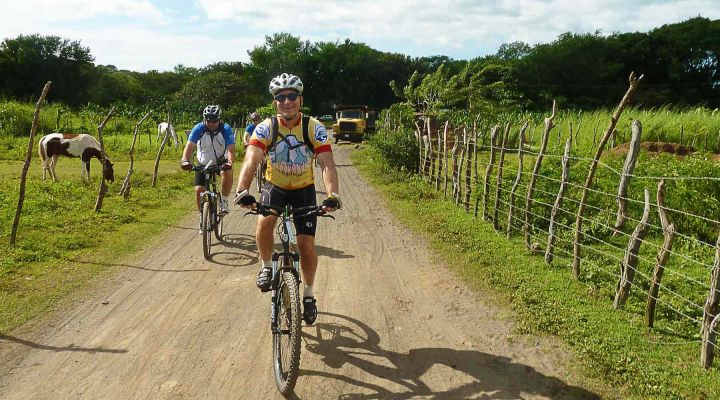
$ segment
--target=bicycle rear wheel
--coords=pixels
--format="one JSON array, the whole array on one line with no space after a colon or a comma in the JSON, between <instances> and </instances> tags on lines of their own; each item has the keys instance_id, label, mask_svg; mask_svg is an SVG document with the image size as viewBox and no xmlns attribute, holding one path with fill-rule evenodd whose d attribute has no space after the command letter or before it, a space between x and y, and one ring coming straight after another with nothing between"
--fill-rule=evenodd
<instances>
[{"instance_id":1,"label":"bicycle rear wheel","mask_svg":"<svg viewBox=\"0 0 720 400\"><path fill-rule=\"evenodd\" d=\"M273 355L276 384L281 394L285 396L291 393L294 388L299 372L301 336L301 316L298 279L291 271L282 271L277 292L277 331L273 333Z\"/></svg>"},{"instance_id":2,"label":"bicycle rear wheel","mask_svg":"<svg viewBox=\"0 0 720 400\"><path fill-rule=\"evenodd\" d=\"M203 248L203 254L205 259L210 259L210 249L212 238L211 218L212 218L210 206L210 202L206 200L203 204L202 215L202 226Z\"/></svg>"}]
</instances>

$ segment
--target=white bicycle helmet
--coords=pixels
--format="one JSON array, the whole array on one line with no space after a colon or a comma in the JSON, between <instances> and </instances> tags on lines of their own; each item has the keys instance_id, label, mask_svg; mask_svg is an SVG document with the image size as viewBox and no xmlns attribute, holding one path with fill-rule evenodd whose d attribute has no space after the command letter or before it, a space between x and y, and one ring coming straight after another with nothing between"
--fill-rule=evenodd
<instances>
[{"instance_id":1,"label":"white bicycle helmet","mask_svg":"<svg viewBox=\"0 0 720 400\"><path fill-rule=\"evenodd\" d=\"M212 120L212 121L220 119L222 113L221 109L219 105L208 105L203 111L203 117L207 120Z\"/></svg>"},{"instance_id":2,"label":"white bicycle helmet","mask_svg":"<svg viewBox=\"0 0 720 400\"><path fill-rule=\"evenodd\" d=\"M303 84L299 77L292 74L282 73L271 80L269 86L269 92L274 96L282 90L289 89L296 91L298 94L302 94L303 90Z\"/></svg>"}]
</instances>

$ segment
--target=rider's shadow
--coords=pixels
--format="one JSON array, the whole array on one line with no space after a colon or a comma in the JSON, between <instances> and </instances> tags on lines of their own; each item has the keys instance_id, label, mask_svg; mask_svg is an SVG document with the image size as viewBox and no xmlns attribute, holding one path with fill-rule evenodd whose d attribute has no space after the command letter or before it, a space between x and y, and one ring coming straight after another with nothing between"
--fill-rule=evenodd
<instances>
[{"instance_id":1,"label":"rider's shadow","mask_svg":"<svg viewBox=\"0 0 720 400\"><path fill-rule=\"evenodd\" d=\"M254 235L244 234L226 234L222 236L222 241L213 245L218 247L218 251L213 250L209 261L217 264L231 266L244 266L256 264L260 261L257 255L255 239Z\"/></svg>"},{"instance_id":2,"label":"rider's shadow","mask_svg":"<svg viewBox=\"0 0 720 400\"><path fill-rule=\"evenodd\" d=\"M345 253L344 251L331 248L322 246L316 245L316 252L319 257L322 256L331 258L335 259L339 259L354 258L355 256L351 254Z\"/></svg>"},{"instance_id":3,"label":"rider's shadow","mask_svg":"<svg viewBox=\"0 0 720 400\"><path fill-rule=\"evenodd\" d=\"M599 395L582 388L570 385L557 378L543 374L530 366L513 362L509 358L472 350L460 350L440 347L411 349L406 354L382 349L378 334L363 323L353 318L331 313L318 313L333 318L333 323L316 323L311 330L317 335L310 334L307 329L303 331L303 339L307 350L322 357L322 361L332 369L339 369L346 363L375 377L373 381L386 380L403 389L395 391L388 389L389 385L366 382L343 375L321 371L301 370L302 374L334 379L358 387L358 393L344 393L338 399L407 399L419 397L437 399L477 398L482 399L513 399L524 398L529 394L555 399L601 399ZM439 366L452 368L456 377L460 371L466 375L465 379L448 390L439 390L427 386L422 378L430 369ZM448 385L449 381L438 384Z\"/></svg>"}]
</instances>

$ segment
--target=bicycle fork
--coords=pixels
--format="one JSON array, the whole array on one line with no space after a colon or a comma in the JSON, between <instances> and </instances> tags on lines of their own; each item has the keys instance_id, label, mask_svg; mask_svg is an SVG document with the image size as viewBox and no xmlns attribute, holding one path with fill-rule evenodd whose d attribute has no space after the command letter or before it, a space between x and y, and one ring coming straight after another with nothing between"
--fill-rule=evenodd
<instances>
[{"instance_id":1,"label":"bicycle fork","mask_svg":"<svg viewBox=\"0 0 720 400\"><path fill-rule=\"evenodd\" d=\"M204 207L204 203L209 203L209 212L211 213L210 224L207 228L210 230L214 229L215 222L216 218L216 211L217 213L216 207L217 201L215 193L206 190L200 194L201 198L201 211Z\"/></svg>"},{"instance_id":2,"label":"bicycle fork","mask_svg":"<svg viewBox=\"0 0 720 400\"><path fill-rule=\"evenodd\" d=\"M279 324L277 320L277 316L280 308L285 305L278 303L278 291L280 288L280 284L281 274L284 270L288 269L287 264L287 257L283 261L283 266L279 268L279 260L281 256L279 253L273 253L272 258L272 273L273 279L271 295L271 329L273 334L280 334ZM300 282L299 275L300 268L299 259L300 259L298 254L293 253L289 256L292 260L292 269L296 277L298 277L297 282Z\"/></svg>"}]
</instances>

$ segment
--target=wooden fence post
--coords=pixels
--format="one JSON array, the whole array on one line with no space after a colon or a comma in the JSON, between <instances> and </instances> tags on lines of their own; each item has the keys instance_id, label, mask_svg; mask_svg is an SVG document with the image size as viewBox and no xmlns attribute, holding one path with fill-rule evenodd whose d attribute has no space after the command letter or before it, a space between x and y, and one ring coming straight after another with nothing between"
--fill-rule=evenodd
<instances>
[{"instance_id":1,"label":"wooden fence post","mask_svg":"<svg viewBox=\"0 0 720 400\"><path fill-rule=\"evenodd\" d=\"M138 134L139 128L145 120L153 111L149 111L136 123L134 131L133 139L129 153L130 162L128 170L118 195L122 195L126 199L129 197L131 185L130 178L131 180L131 176L134 172L133 168L134 164L134 149L136 142Z\"/></svg>"},{"instance_id":2,"label":"wooden fence post","mask_svg":"<svg viewBox=\"0 0 720 400\"><path fill-rule=\"evenodd\" d=\"M656 300L658 300L659 290L665 266L671 250L675 234L675 226L669 222L666 214L664 201L665 195L665 183L662 179L658 184L657 193L657 202L659 215L663 232L664 241L662 247L659 249L653 274L651 285L648 291L648 297L646 311L646 326L653 327L655 315Z\"/></svg>"},{"instance_id":3,"label":"wooden fence post","mask_svg":"<svg viewBox=\"0 0 720 400\"><path fill-rule=\"evenodd\" d=\"M426 145L427 145L428 156L429 158L428 182L431 186L434 180L435 174L435 165L436 165L433 148L434 144L433 142L431 124L432 126L430 119L427 122L427 136L428 140Z\"/></svg>"},{"instance_id":4,"label":"wooden fence post","mask_svg":"<svg viewBox=\"0 0 720 400\"><path fill-rule=\"evenodd\" d=\"M114 105L97 128L98 134L98 140L100 144L101 152L101 156L103 160L102 165L103 165L102 172L103 170L101 181L95 206L93 211L97 212L101 211L102 206L104 198L108 190L108 187L105 179L106 165L105 161L107 157L104 149L103 130L106 124L114 113L115 108Z\"/></svg>"},{"instance_id":5,"label":"wooden fence post","mask_svg":"<svg viewBox=\"0 0 720 400\"><path fill-rule=\"evenodd\" d=\"M459 175L459 165L458 161L459 155L458 153L461 149L460 141L457 133L457 129L454 129L455 134L455 138L454 143L451 154L452 162L452 199L455 204L457 204L457 194L459 182L458 183Z\"/></svg>"},{"instance_id":6,"label":"wooden fence post","mask_svg":"<svg viewBox=\"0 0 720 400\"><path fill-rule=\"evenodd\" d=\"M703 311L704 316L701 328L702 345L701 354L701 365L706 369L710 367L712 363L713 353L713 348L715 345L715 329L717 325L718 315L718 305L720 302L720 234L716 244L715 260L711 276L710 291L706 300Z\"/></svg>"},{"instance_id":7,"label":"wooden fence post","mask_svg":"<svg viewBox=\"0 0 720 400\"><path fill-rule=\"evenodd\" d=\"M633 71L629 77L629 88L611 117L611 121L602 138L588 172L581 196L576 219L575 236L573 246L573 274L575 278L579 278L580 270L580 242L582 239L582 224L588 192L598 165L599 159L607 142L615 127L624 109L637 89L644 76L636 77Z\"/></svg>"},{"instance_id":8,"label":"wooden fence post","mask_svg":"<svg viewBox=\"0 0 720 400\"><path fill-rule=\"evenodd\" d=\"M526 248L531 249L530 237L531 215L531 211L535 186L547 145L550 132L554 126L554 120L557 114L557 104L554 99L553 103L551 116L544 119L545 126L541 141L541 146L537 155L528 187L526 198L525 218L523 228L525 242Z\"/></svg>"},{"instance_id":9,"label":"wooden fence post","mask_svg":"<svg viewBox=\"0 0 720 400\"><path fill-rule=\"evenodd\" d=\"M502 138L498 166L498 170L496 180L496 186L493 217L492 220L493 226L495 230L499 230L498 217L498 211L500 206L500 202L501 192L503 180L503 171L505 154L507 145L507 141L510 130L510 123L508 122L505 127Z\"/></svg>"},{"instance_id":10,"label":"wooden fence post","mask_svg":"<svg viewBox=\"0 0 720 400\"><path fill-rule=\"evenodd\" d=\"M516 191L522 179L523 167L523 148L525 140L525 132L528 126L528 122L526 121L521 128L518 137L518 168L516 176L510 192L509 204L508 219L506 233L506 237L509 239L511 235L511 231L513 224L514 203L515 201Z\"/></svg>"},{"instance_id":11,"label":"wooden fence post","mask_svg":"<svg viewBox=\"0 0 720 400\"><path fill-rule=\"evenodd\" d=\"M572 140L573 139L568 138L565 143L564 154L562 158L562 171L560 187L551 212L548 231L549 234L547 244L545 256L545 262L549 264L553 261L553 249L556 238L555 229L557 214L562 207L563 197L568 185L569 165L569 156Z\"/></svg>"},{"instance_id":12,"label":"wooden fence post","mask_svg":"<svg viewBox=\"0 0 720 400\"><path fill-rule=\"evenodd\" d=\"M416 139L416 142L418 146L418 154L419 158L418 171L419 174L424 177L423 171L424 167L424 158L423 145L424 145L422 137L422 131L417 121L414 122L416 129L414 135Z\"/></svg>"},{"instance_id":13,"label":"wooden fence post","mask_svg":"<svg viewBox=\"0 0 720 400\"><path fill-rule=\"evenodd\" d=\"M627 219L627 199L629 183L639 155L642 130L642 124L637 120L632 121L632 136L628 152L626 156L621 176L616 199L618 207L613 236L615 236L622 231Z\"/></svg>"},{"instance_id":14,"label":"wooden fence post","mask_svg":"<svg viewBox=\"0 0 720 400\"><path fill-rule=\"evenodd\" d=\"M467 134L465 125L462 129L462 141L460 146L459 144L459 149L460 153L456 180L457 186L454 195L454 201L456 205L459 205L461 196L462 196L463 186L462 174L463 168L465 161L466 151Z\"/></svg>"},{"instance_id":15,"label":"wooden fence post","mask_svg":"<svg viewBox=\"0 0 720 400\"><path fill-rule=\"evenodd\" d=\"M443 198L445 199L447 198L448 180L448 176L450 168L449 161L447 156L448 140L448 132L449 128L447 123L444 133L443 144L443 161L444 165L443 190Z\"/></svg>"},{"instance_id":16,"label":"wooden fence post","mask_svg":"<svg viewBox=\"0 0 720 400\"><path fill-rule=\"evenodd\" d=\"M629 296L637 267L639 249L643 240L647 233L649 227L648 222L650 210L650 200L649 191L645 188L644 193L645 202L644 211L641 220L635 228L629 241L621 267L621 276L616 293L613 306L616 309L623 307Z\"/></svg>"},{"instance_id":17,"label":"wooden fence post","mask_svg":"<svg viewBox=\"0 0 720 400\"><path fill-rule=\"evenodd\" d=\"M28 149L22 170L21 175L18 202L15 215L12 226L9 244L14 245L16 244L17 230L24 202L25 195L27 174L30 166L31 158L34 148L34 140L40 117L40 111L51 85L49 80L44 86L40 96L36 104L34 115L29 137Z\"/></svg>"},{"instance_id":18,"label":"wooden fence post","mask_svg":"<svg viewBox=\"0 0 720 400\"><path fill-rule=\"evenodd\" d=\"M488 208L489 181L490 177L494 164L495 160L496 140L500 127L496 126L491 129L490 142L491 150L490 155L490 159L486 168L485 177L484 175L483 198L482 217L485 221L488 219L487 206Z\"/></svg>"},{"instance_id":19,"label":"wooden fence post","mask_svg":"<svg viewBox=\"0 0 720 400\"><path fill-rule=\"evenodd\" d=\"M474 140L473 149L473 163L474 177L475 191L476 193L475 197L474 214L474 218L477 218L478 211L479 197L478 193L479 189L479 184L478 161L478 141L479 135L477 131L477 118L473 125L473 136Z\"/></svg>"},{"instance_id":20,"label":"wooden fence post","mask_svg":"<svg viewBox=\"0 0 720 400\"><path fill-rule=\"evenodd\" d=\"M167 142L169 134L169 129L167 129L159 148L156 158L154 168L154 173L151 185L153 187L155 187L157 180L158 171L161 155Z\"/></svg>"},{"instance_id":21,"label":"wooden fence post","mask_svg":"<svg viewBox=\"0 0 720 400\"><path fill-rule=\"evenodd\" d=\"M443 138L447 134L440 135L438 131L438 136L437 140L438 144L437 157L437 161L438 165L436 178L435 181L435 190L438 191L440 190L441 175L443 174L443 169L445 168L443 158L444 153L443 152ZM446 121L444 132L446 132L448 128L448 122Z\"/></svg>"},{"instance_id":22,"label":"wooden fence post","mask_svg":"<svg viewBox=\"0 0 720 400\"><path fill-rule=\"evenodd\" d=\"M465 192L464 207L466 212L469 212L470 206L470 202L472 191L472 175L471 166L474 159L474 155L471 151L471 146L473 141L474 135L470 134L467 134L466 157L465 188Z\"/></svg>"},{"instance_id":23,"label":"wooden fence post","mask_svg":"<svg viewBox=\"0 0 720 400\"><path fill-rule=\"evenodd\" d=\"M701 363L704 369L710 369L712 366L714 355L714 351L716 344L718 323L720 322L720 313L713 318L713 319L708 329L704 332L702 339L701 352Z\"/></svg>"}]
</instances>

